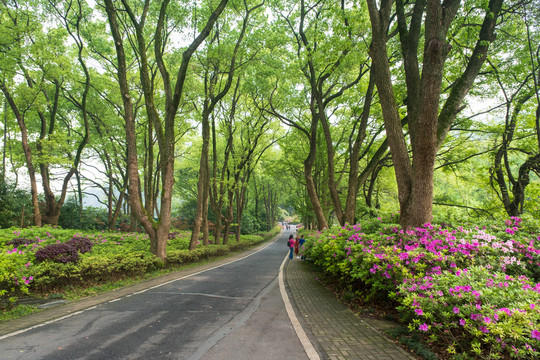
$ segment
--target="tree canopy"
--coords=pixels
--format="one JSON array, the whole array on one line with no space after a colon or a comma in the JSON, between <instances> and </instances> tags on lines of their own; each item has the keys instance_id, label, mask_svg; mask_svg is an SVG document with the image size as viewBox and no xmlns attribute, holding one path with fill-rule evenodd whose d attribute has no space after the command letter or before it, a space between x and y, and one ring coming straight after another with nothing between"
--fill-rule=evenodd
<instances>
[{"instance_id":1,"label":"tree canopy","mask_svg":"<svg viewBox=\"0 0 540 360\"><path fill-rule=\"evenodd\" d=\"M460 217L537 216L540 211L540 5L537 0L514 1L490 0L342 1L212 0L207 2L130 0L112 1L3 0L0 9L0 75L2 134L1 200L5 206L0 215L0 226L58 224L64 207L82 219L85 206L93 198L105 211L103 227L114 229L129 216L132 231L139 226L149 235L151 251L166 260L165 244L171 227L192 227L191 249L201 242L227 243L230 233L254 232L268 229L279 220L296 220L313 229L358 222L362 217L399 212L399 221L404 228L436 220L449 221Z\"/></svg>"}]
</instances>

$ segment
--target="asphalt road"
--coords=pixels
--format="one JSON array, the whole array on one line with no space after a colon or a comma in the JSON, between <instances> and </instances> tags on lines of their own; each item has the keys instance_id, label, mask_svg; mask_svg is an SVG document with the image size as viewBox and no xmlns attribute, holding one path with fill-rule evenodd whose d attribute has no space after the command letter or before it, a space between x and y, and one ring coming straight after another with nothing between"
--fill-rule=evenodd
<instances>
[{"instance_id":1,"label":"asphalt road","mask_svg":"<svg viewBox=\"0 0 540 360\"><path fill-rule=\"evenodd\" d=\"M279 267L287 254L286 239L291 232L285 232L278 240L261 250L242 259L186 278L180 279L88 309L76 315L5 338L0 341L0 360L23 359L93 359L171 359L204 360L232 359L245 360L282 359L308 359L287 315L278 284Z\"/></svg>"}]
</instances>

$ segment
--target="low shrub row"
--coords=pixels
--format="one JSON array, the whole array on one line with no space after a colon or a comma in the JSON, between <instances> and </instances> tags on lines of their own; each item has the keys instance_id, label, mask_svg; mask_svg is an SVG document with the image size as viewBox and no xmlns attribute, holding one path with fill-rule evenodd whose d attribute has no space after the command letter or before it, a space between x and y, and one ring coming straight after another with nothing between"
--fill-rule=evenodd
<instances>
[{"instance_id":1,"label":"low shrub row","mask_svg":"<svg viewBox=\"0 0 540 360\"><path fill-rule=\"evenodd\" d=\"M343 287L365 298L394 304L411 330L420 334L425 341L438 348L443 347L447 357L494 359L509 358L531 359L540 357L540 237L537 229L525 228L520 219L514 218L502 223L494 223L483 226L455 227L430 225L406 231L396 225L384 224L380 220L367 222L363 228L359 224L308 235L304 252L319 267Z\"/></svg>"},{"instance_id":2,"label":"low shrub row","mask_svg":"<svg viewBox=\"0 0 540 360\"><path fill-rule=\"evenodd\" d=\"M140 252L136 253L127 252L122 254L112 254L109 256L94 256L92 255L82 256L78 262L74 263L64 263L52 261L46 261L41 263L35 268L34 279L31 286L31 290L40 293L61 292L64 287L69 286L80 286L85 287L90 285L108 281L121 279L132 276L138 276L162 268L163 264L159 259L149 253L144 253Z\"/></svg>"}]
</instances>

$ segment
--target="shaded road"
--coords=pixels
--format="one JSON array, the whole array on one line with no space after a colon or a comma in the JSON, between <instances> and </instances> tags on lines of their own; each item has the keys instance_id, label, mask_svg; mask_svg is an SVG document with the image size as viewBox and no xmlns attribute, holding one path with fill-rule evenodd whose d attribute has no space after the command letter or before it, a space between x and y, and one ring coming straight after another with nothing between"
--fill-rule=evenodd
<instances>
[{"instance_id":1,"label":"shaded road","mask_svg":"<svg viewBox=\"0 0 540 360\"><path fill-rule=\"evenodd\" d=\"M289 232L283 234L280 239L257 252L234 262L98 305L75 315L0 340L0 358L4 360L13 359L202 359L308 359L287 316L278 285L278 270L286 254L285 239Z\"/></svg>"}]
</instances>

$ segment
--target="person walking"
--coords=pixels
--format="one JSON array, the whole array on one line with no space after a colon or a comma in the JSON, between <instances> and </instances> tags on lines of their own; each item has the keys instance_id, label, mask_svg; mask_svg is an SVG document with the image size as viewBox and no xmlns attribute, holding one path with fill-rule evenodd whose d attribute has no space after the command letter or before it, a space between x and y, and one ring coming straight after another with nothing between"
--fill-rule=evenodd
<instances>
[{"instance_id":1,"label":"person walking","mask_svg":"<svg viewBox=\"0 0 540 360\"><path fill-rule=\"evenodd\" d=\"M305 242L304 234L303 236L302 234L299 240L299 248L302 249L303 249L303 246ZM305 259L305 257L303 253L303 252L302 250L301 259Z\"/></svg>"},{"instance_id":2,"label":"person walking","mask_svg":"<svg viewBox=\"0 0 540 360\"><path fill-rule=\"evenodd\" d=\"M294 252L296 257L299 258L299 239L298 235L297 235L294 241L295 241L294 246Z\"/></svg>"},{"instance_id":3,"label":"person walking","mask_svg":"<svg viewBox=\"0 0 540 360\"><path fill-rule=\"evenodd\" d=\"M287 243L289 248L289 259L293 259L293 254L295 242L293 234L290 234L289 238Z\"/></svg>"}]
</instances>

